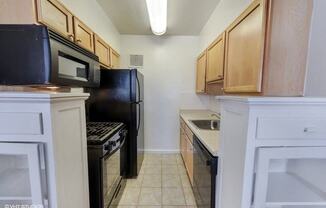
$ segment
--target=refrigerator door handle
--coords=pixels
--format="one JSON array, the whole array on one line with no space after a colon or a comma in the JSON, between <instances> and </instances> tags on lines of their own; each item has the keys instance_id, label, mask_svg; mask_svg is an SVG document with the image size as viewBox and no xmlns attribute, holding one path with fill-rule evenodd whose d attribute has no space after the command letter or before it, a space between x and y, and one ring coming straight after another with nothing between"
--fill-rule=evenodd
<instances>
[{"instance_id":1,"label":"refrigerator door handle","mask_svg":"<svg viewBox=\"0 0 326 208\"><path fill-rule=\"evenodd\" d=\"M137 132L137 136L138 136L140 125L141 117L140 119L141 113L140 112L141 108L140 110L140 104L139 103L137 104L138 112L137 110L138 114L138 123Z\"/></svg>"},{"instance_id":2,"label":"refrigerator door handle","mask_svg":"<svg viewBox=\"0 0 326 208\"><path fill-rule=\"evenodd\" d=\"M138 98L136 98L137 100L135 101L139 102L140 100L140 83L136 72L137 87L138 93Z\"/></svg>"}]
</instances>

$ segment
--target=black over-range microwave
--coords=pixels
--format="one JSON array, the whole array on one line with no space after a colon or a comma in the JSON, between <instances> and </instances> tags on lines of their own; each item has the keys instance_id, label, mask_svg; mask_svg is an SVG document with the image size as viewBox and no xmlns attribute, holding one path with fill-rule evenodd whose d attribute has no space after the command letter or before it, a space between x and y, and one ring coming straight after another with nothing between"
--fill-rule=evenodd
<instances>
[{"instance_id":1,"label":"black over-range microwave","mask_svg":"<svg viewBox=\"0 0 326 208\"><path fill-rule=\"evenodd\" d=\"M0 85L45 85L70 86L95 87L99 85L100 79L100 66L97 56L55 33L44 26L38 25L0 25Z\"/></svg>"}]
</instances>

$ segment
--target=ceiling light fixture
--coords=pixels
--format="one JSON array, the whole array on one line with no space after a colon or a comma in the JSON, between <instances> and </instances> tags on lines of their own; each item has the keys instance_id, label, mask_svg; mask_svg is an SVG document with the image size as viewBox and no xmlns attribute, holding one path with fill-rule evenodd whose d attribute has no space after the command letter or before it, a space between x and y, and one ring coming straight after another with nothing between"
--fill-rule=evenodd
<instances>
[{"instance_id":1,"label":"ceiling light fixture","mask_svg":"<svg viewBox=\"0 0 326 208\"><path fill-rule=\"evenodd\" d=\"M146 0L147 8L149 16L152 32L156 35L162 35L166 32L167 24L167 0Z\"/></svg>"}]
</instances>

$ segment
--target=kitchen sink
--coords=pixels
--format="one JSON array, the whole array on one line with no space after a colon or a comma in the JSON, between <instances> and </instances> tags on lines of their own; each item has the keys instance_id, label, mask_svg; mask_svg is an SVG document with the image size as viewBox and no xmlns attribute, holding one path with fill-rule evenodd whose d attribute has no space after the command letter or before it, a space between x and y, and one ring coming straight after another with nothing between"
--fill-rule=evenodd
<instances>
[{"instance_id":1,"label":"kitchen sink","mask_svg":"<svg viewBox=\"0 0 326 208\"><path fill-rule=\"evenodd\" d=\"M220 130L220 120L193 120L189 121L191 122L198 128L204 130Z\"/></svg>"}]
</instances>

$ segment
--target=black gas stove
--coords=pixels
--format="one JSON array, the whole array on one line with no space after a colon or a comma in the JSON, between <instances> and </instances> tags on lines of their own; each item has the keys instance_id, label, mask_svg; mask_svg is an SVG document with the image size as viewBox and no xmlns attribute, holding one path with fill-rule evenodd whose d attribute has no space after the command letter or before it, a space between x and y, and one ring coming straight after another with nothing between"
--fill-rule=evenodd
<instances>
[{"instance_id":1,"label":"black gas stove","mask_svg":"<svg viewBox=\"0 0 326 208\"><path fill-rule=\"evenodd\" d=\"M124 125L123 123L115 122L87 122L87 138L88 144L100 144L105 142L118 131L122 129Z\"/></svg>"},{"instance_id":2,"label":"black gas stove","mask_svg":"<svg viewBox=\"0 0 326 208\"><path fill-rule=\"evenodd\" d=\"M126 160L125 162L126 149L125 145L127 134L126 126L122 123L114 122L87 122L88 165L89 173L89 187L91 191L90 194L90 207L98 208L111 207L110 204L118 204L124 189L126 182L125 178L126 172Z\"/></svg>"}]
</instances>

